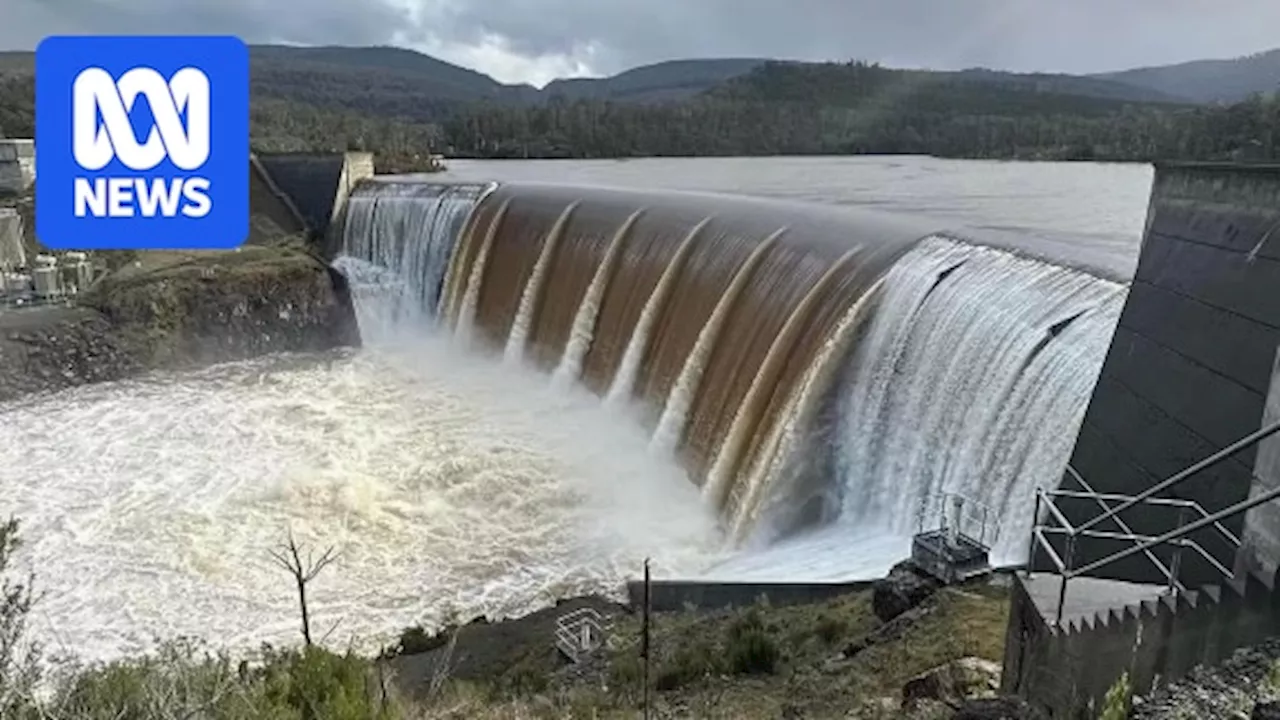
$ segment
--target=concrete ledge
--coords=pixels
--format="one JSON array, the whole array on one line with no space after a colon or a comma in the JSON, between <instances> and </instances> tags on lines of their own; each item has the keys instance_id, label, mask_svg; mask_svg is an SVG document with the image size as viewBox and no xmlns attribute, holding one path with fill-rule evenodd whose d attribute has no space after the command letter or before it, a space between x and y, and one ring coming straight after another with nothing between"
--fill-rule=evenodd
<instances>
[{"instance_id":1,"label":"concrete ledge","mask_svg":"<svg viewBox=\"0 0 1280 720\"><path fill-rule=\"evenodd\" d=\"M700 609L714 609L751 606L763 598L772 606L780 606L809 603L871 588L875 580L840 583L741 583L683 580L651 581L651 609L656 612L680 611L689 607ZM644 585L642 581L630 581L626 587L631 608L640 609L644 603Z\"/></svg>"}]
</instances>

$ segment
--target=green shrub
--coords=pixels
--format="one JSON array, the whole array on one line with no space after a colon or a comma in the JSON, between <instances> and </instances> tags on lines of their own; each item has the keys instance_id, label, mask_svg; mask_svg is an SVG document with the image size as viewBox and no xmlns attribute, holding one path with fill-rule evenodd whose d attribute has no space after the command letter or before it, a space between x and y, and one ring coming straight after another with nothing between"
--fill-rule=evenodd
<instances>
[{"instance_id":1,"label":"green shrub","mask_svg":"<svg viewBox=\"0 0 1280 720\"><path fill-rule=\"evenodd\" d=\"M814 631L816 636L826 644L830 645L843 638L848 631L848 625L843 619L822 613L816 621Z\"/></svg>"},{"instance_id":2,"label":"green shrub","mask_svg":"<svg viewBox=\"0 0 1280 720\"><path fill-rule=\"evenodd\" d=\"M64 680L51 703L57 716L75 717L79 720L117 720L121 718L198 717L225 720L396 720L398 708L376 696L370 684L371 672L370 661L351 655L338 655L314 646L296 651L266 650L258 667L234 666L227 655L207 652L191 640L167 643L154 654L81 669Z\"/></svg>"},{"instance_id":3,"label":"green shrub","mask_svg":"<svg viewBox=\"0 0 1280 720\"><path fill-rule=\"evenodd\" d=\"M514 664L500 676L497 682L497 688L500 696L510 696L517 697L534 695L544 692L550 685L546 670L533 659L525 657Z\"/></svg>"},{"instance_id":4,"label":"green shrub","mask_svg":"<svg viewBox=\"0 0 1280 720\"><path fill-rule=\"evenodd\" d=\"M661 691L673 690L697 681L721 671L720 659L715 650L709 643L695 641L680 646L666 662L661 663L655 675L654 684L655 688Z\"/></svg>"},{"instance_id":5,"label":"green shrub","mask_svg":"<svg viewBox=\"0 0 1280 720\"><path fill-rule=\"evenodd\" d=\"M399 655L412 655L430 652L446 645L451 634L456 629L452 626L446 627L434 634L428 634L422 626L406 627L401 633L398 644L383 651L382 656L387 658Z\"/></svg>"},{"instance_id":6,"label":"green shrub","mask_svg":"<svg viewBox=\"0 0 1280 720\"><path fill-rule=\"evenodd\" d=\"M26 633L28 617L33 603L32 580L15 581L10 578L11 564L14 554L20 546L19 525L14 518L0 524L0 718L19 720L37 716L33 698L34 692L40 681L40 652L38 647L30 644Z\"/></svg>"},{"instance_id":7,"label":"green shrub","mask_svg":"<svg viewBox=\"0 0 1280 720\"><path fill-rule=\"evenodd\" d=\"M1105 695L1103 703L1103 708L1098 720L1126 720L1129 715L1132 698L1132 690L1127 671L1118 678Z\"/></svg>"},{"instance_id":8,"label":"green shrub","mask_svg":"<svg viewBox=\"0 0 1280 720\"><path fill-rule=\"evenodd\" d=\"M781 655L779 648L768 632L760 614L756 609L752 609L736 620L728 629L726 648L730 670L736 674L770 674L774 672Z\"/></svg>"}]
</instances>

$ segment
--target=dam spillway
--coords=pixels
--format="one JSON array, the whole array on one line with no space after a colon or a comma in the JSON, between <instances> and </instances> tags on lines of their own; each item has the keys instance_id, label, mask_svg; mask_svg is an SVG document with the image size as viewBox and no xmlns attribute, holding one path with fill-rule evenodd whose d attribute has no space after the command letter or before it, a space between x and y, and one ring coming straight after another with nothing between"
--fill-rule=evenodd
<instances>
[{"instance_id":1,"label":"dam spillway","mask_svg":"<svg viewBox=\"0 0 1280 720\"><path fill-rule=\"evenodd\" d=\"M1005 520L996 556L1013 560L1023 553L1032 490L1060 476L1124 299L1125 286L1089 273L951 237L924 224L815 206L714 195L590 189L535 184L455 185L378 181L359 187L347 206L338 267L348 273L365 337L393 334L402 323L434 325L476 350L543 371L554 384L579 383L650 431L652 451L676 456L735 542L757 548L756 557L782 551L802 531L828 538L820 553L858 553L843 538L910 535L919 509L939 492L959 492L993 509ZM836 558L811 574L851 572Z\"/></svg>"}]
</instances>

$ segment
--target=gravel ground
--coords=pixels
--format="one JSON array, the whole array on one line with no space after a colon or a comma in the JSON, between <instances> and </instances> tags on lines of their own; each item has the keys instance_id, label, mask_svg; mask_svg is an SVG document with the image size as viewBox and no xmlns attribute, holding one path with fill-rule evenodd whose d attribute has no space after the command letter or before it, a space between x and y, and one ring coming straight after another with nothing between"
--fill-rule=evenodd
<instances>
[{"instance_id":1,"label":"gravel ground","mask_svg":"<svg viewBox=\"0 0 1280 720\"><path fill-rule=\"evenodd\" d=\"M1280 638L1272 638L1259 645L1239 650L1219 667L1198 667L1186 677L1141 700L1136 699L1131 717L1135 720L1229 720L1235 718L1248 718L1255 703L1280 700Z\"/></svg>"}]
</instances>

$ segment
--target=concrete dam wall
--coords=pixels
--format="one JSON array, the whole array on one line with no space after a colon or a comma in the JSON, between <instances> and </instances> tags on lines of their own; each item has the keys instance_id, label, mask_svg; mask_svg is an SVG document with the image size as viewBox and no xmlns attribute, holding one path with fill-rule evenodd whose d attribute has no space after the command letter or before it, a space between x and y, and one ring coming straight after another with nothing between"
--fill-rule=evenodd
<instances>
[{"instance_id":1,"label":"concrete dam wall","mask_svg":"<svg viewBox=\"0 0 1280 720\"><path fill-rule=\"evenodd\" d=\"M641 425L656 452L675 457L739 544L769 549L724 572L754 580L841 581L877 577L909 552L909 541L922 515L940 511L944 492L963 493L1008 520L996 553L1000 563L1024 559L1034 485L1061 473L1125 296L1124 284L1035 255L956 236L920 221L820 205L708 194L604 189L537 184L465 185L381 179L358 186L347 206L335 265L349 277L363 340L430 327L507 364L544 371L552 388L585 388Z\"/></svg>"},{"instance_id":2,"label":"concrete dam wall","mask_svg":"<svg viewBox=\"0 0 1280 720\"><path fill-rule=\"evenodd\" d=\"M1280 326L1280 168L1257 166L1165 165L1157 168L1137 271L1071 456L1071 465L1099 492L1133 495L1259 429L1271 394L1270 414L1276 417L1276 354ZM1252 447L1175 487L1169 496L1194 500L1212 513L1244 499L1256 483L1280 483L1275 439L1260 448ZM1242 516L1225 523L1232 533L1248 535L1250 548L1239 560L1253 567L1275 568L1277 512L1262 508L1250 516L1248 532ZM1135 533L1157 535L1176 527L1176 510L1139 506L1121 515ZM1098 570L1098 576L1142 582L1162 582L1152 562L1140 554ZM1080 538L1075 549L1076 567L1129 546L1125 541ZM1211 527L1193 538L1229 569L1237 564L1236 549ZM1180 575L1188 586L1223 581L1221 573L1187 552ZM1073 524L1098 514L1099 508L1090 500L1061 503ZM1063 479L1062 489L1079 490L1070 478ZM1115 523L1104 523L1100 530L1121 531ZM1172 548L1158 551L1167 564ZM1045 560L1037 568L1049 570Z\"/></svg>"}]
</instances>

